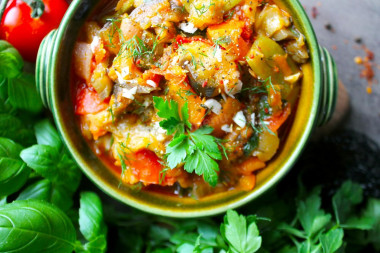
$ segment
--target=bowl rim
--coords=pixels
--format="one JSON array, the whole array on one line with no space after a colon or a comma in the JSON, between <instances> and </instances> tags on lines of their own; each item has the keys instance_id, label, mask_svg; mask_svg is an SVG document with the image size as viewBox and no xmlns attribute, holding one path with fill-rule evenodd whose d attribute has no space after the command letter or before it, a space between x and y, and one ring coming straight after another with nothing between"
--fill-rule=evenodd
<instances>
[{"instance_id":1,"label":"bowl rim","mask_svg":"<svg viewBox=\"0 0 380 253\"><path fill-rule=\"evenodd\" d=\"M300 139L296 141L296 147L281 168L264 183L259 189L251 191L248 195L243 198L238 199L232 203L215 208L187 210L186 211L164 207L158 207L134 200L125 195L121 194L100 179L98 175L86 164L86 161L72 146L74 142L70 141L70 137L60 123L63 119L59 109L59 102L57 96L57 85L54 78L58 70L57 64L53 64L50 78L49 91L51 102L51 109L58 129L66 146L77 163L86 176L105 193L114 198L130 206L152 214L180 218L201 217L215 215L222 213L229 209L233 209L241 206L260 196L270 188L274 186L293 166L299 157L316 124L321 98L321 71L320 54L316 36L310 21L304 9L298 0L276 0L274 1L283 3L293 16L297 16L299 20L299 24L303 29L303 34L306 38L310 55L310 61L314 75L313 82L314 87L313 92L313 101L310 108L310 116L305 122L305 126L301 134ZM79 10L81 0L74 0L70 6L60 25L56 35L56 41L54 45L51 61L57 63L59 49L63 43L61 38L64 36L66 26Z\"/></svg>"}]
</instances>

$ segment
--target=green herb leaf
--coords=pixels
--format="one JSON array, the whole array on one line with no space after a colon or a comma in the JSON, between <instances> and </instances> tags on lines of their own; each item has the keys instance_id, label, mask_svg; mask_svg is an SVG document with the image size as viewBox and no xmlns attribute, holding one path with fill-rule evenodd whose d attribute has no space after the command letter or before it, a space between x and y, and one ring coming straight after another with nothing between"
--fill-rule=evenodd
<instances>
[{"instance_id":1,"label":"green herb leaf","mask_svg":"<svg viewBox=\"0 0 380 253\"><path fill-rule=\"evenodd\" d=\"M107 232L107 229L103 220L103 210L101 201L99 197L95 193L91 192L82 192L80 195L79 221L80 230L84 237L89 241L95 240L100 236L105 236Z\"/></svg>"},{"instance_id":2,"label":"green herb leaf","mask_svg":"<svg viewBox=\"0 0 380 253\"><path fill-rule=\"evenodd\" d=\"M218 179L218 174L215 172L219 171L219 167L217 163L207 154L198 149L196 149L192 155L186 157L184 169L190 173L194 171L198 175L203 175L204 180L212 186L216 186Z\"/></svg>"},{"instance_id":3,"label":"green herb leaf","mask_svg":"<svg viewBox=\"0 0 380 253\"><path fill-rule=\"evenodd\" d=\"M0 157L5 157L15 159L20 159L20 152L22 151L23 147L17 143L9 139L0 137Z\"/></svg>"},{"instance_id":4,"label":"green herb leaf","mask_svg":"<svg viewBox=\"0 0 380 253\"><path fill-rule=\"evenodd\" d=\"M34 126L36 138L37 138L37 142L38 144L47 145L54 147L58 150L61 150L62 146L62 142L59 135L57 131L50 121L46 119L39 122Z\"/></svg>"},{"instance_id":5,"label":"green herb leaf","mask_svg":"<svg viewBox=\"0 0 380 253\"><path fill-rule=\"evenodd\" d=\"M38 113L42 110L43 106L41 99L36 90L35 79L34 75L25 73L21 73L23 74L17 78L13 79L9 79L8 84L8 94L10 103L14 108L29 111L33 113Z\"/></svg>"},{"instance_id":6,"label":"green herb leaf","mask_svg":"<svg viewBox=\"0 0 380 253\"><path fill-rule=\"evenodd\" d=\"M214 187L217 184L218 176L216 172L219 168L218 164L212 159L220 160L222 159L222 155L218 147L218 139L211 135L210 135L214 128L208 127L204 127L199 129L194 132L190 132L191 124L188 120L189 119L187 101L181 110L182 120L178 112L178 103L172 100L170 101L166 101L159 97L153 97L155 109L159 109L157 115L166 120L160 121L160 126L167 130L168 135L175 133L174 138L167 147L166 153L168 166L173 169L185 161L185 165L184 169L190 173L194 172L198 175L203 175L204 180ZM185 126L189 128L186 136L185 131Z\"/></svg>"},{"instance_id":7,"label":"green herb leaf","mask_svg":"<svg viewBox=\"0 0 380 253\"><path fill-rule=\"evenodd\" d=\"M297 204L297 214L300 222L306 233L309 237L313 236L326 226L331 220L331 215L324 212L321 208L321 199L319 195L319 190L314 190L314 192L307 198L303 201L299 201Z\"/></svg>"},{"instance_id":8,"label":"green herb leaf","mask_svg":"<svg viewBox=\"0 0 380 253\"><path fill-rule=\"evenodd\" d=\"M24 185L28 178L30 173L30 169L26 165L19 157L20 151L22 150L22 146L8 139L4 138L0 138L0 197L7 196L16 192Z\"/></svg>"},{"instance_id":9,"label":"green herb leaf","mask_svg":"<svg viewBox=\"0 0 380 253\"><path fill-rule=\"evenodd\" d=\"M23 150L20 155L23 160L28 164L28 166L35 170L35 171L55 184L61 186L70 193L74 193L78 187L80 182L81 174L76 164L65 152L59 153L56 148L50 146L44 145L35 145Z\"/></svg>"},{"instance_id":10,"label":"green herb leaf","mask_svg":"<svg viewBox=\"0 0 380 253\"><path fill-rule=\"evenodd\" d=\"M379 241L380 235L380 199L369 198L368 203L363 215L366 217L370 217L374 220L372 229L368 231L366 231L367 236L366 240L371 243L372 243L376 251L380 251L380 239Z\"/></svg>"},{"instance_id":11,"label":"green herb leaf","mask_svg":"<svg viewBox=\"0 0 380 253\"><path fill-rule=\"evenodd\" d=\"M153 97L154 105L157 110L158 110L157 115L165 120L161 121L160 124L161 127L167 130L168 135L172 134L177 133L176 135L183 133L184 133L184 125L179 114L178 107L178 103L173 100L167 101L160 97ZM185 118L187 117L188 119L188 115L186 115Z\"/></svg>"},{"instance_id":12,"label":"green herb leaf","mask_svg":"<svg viewBox=\"0 0 380 253\"><path fill-rule=\"evenodd\" d=\"M21 74L23 67L24 63L22 58L18 51L9 43L5 41L1 40L0 41L0 77L7 78L12 79L10 78L15 78Z\"/></svg>"},{"instance_id":13,"label":"green herb leaf","mask_svg":"<svg viewBox=\"0 0 380 253\"><path fill-rule=\"evenodd\" d=\"M169 144L166 149L166 153L168 154L167 159L168 166L172 169L176 167L180 164L183 163L186 157L189 152L189 145L190 147L191 143L189 140L187 135L181 134L181 135L172 140Z\"/></svg>"},{"instance_id":14,"label":"green herb leaf","mask_svg":"<svg viewBox=\"0 0 380 253\"><path fill-rule=\"evenodd\" d=\"M222 235L228 243L232 252L247 253L253 253L257 251L261 246L262 239L259 233L257 226L254 222L247 224L247 220L243 215L239 215L236 211L228 210L226 215L224 217L224 223L222 223L220 230Z\"/></svg>"},{"instance_id":15,"label":"green herb leaf","mask_svg":"<svg viewBox=\"0 0 380 253\"><path fill-rule=\"evenodd\" d=\"M24 185L28 178L30 171L27 167L25 163L19 160L14 159L10 158L2 157L0 159L0 191L1 197L9 195L16 192Z\"/></svg>"},{"instance_id":16,"label":"green herb leaf","mask_svg":"<svg viewBox=\"0 0 380 253\"><path fill-rule=\"evenodd\" d=\"M54 184L48 179L44 179L34 183L30 185L21 192L17 199L18 200L26 200L30 199L43 200L51 203L55 205L65 212L69 210L73 206L73 202L72 193L68 191L60 185Z\"/></svg>"},{"instance_id":17,"label":"green herb leaf","mask_svg":"<svg viewBox=\"0 0 380 253\"><path fill-rule=\"evenodd\" d=\"M107 241L105 236L103 235L101 235L97 237L83 245L80 246L75 249L75 252L79 253L83 252L90 253L103 253L107 251Z\"/></svg>"},{"instance_id":18,"label":"green herb leaf","mask_svg":"<svg viewBox=\"0 0 380 253\"><path fill-rule=\"evenodd\" d=\"M199 129L194 132L189 134L192 139L197 147L201 150L205 150L208 155L215 159L220 160L222 159L222 155L218 147L215 136L209 135L213 130L213 128L209 127L204 127Z\"/></svg>"},{"instance_id":19,"label":"green herb leaf","mask_svg":"<svg viewBox=\"0 0 380 253\"><path fill-rule=\"evenodd\" d=\"M325 253L332 253L337 251L341 246L343 242L343 236L344 234L343 229L339 228L337 228L332 230L327 233L320 236L320 241L322 245L323 251Z\"/></svg>"},{"instance_id":20,"label":"green herb leaf","mask_svg":"<svg viewBox=\"0 0 380 253\"><path fill-rule=\"evenodd\" d=\"M360 185L347 180L341 187L333 196L332 203L336 219L338 224L345 223L353 211L354 206L361 203L363 199L363 194L362 189Z\"/></svg>"},{"instance_id":21,"label":"green herb leaf","mask_svg":"<svg viewBox=\"0 0 380 253\"><path fill-rule=\"evenodd\" d=\"M35 143L35 137L32 129L27 128L23 122L18 118L12 115L8 114L0 114L0 137L3 137L11 139L16 142L21 143L24 145L31 145Z\"/></svg>"},{"instance_id":22,"label":"green herb leaf","mask_svg":"<svg viewBox=\"0 0 380 253\"><path fill-rule=\"evenodd\" d=\"M41 252L64 253L72 252L76 238L76 232L71 222L64 212L49 203L35 200L28 200L26 201L17 201L0 207L0 238L5 239L0 242L0 251L3 252Z\"/></svg>"}]
</instances>

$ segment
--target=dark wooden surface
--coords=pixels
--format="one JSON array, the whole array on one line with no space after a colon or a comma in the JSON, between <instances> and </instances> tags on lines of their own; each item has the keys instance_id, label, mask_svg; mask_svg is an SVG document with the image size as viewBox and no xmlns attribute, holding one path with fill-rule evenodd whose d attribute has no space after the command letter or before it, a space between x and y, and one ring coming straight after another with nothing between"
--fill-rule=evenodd
<instances>
[{"instance_id":1,"label":"dark wooden surface","mask_svg":"<svg viewBox=\"0 0 380 253\"><path fill-rule=\"evenodd\" d=\"M350 96L350 109L346 119L339 127L347 129L354 129L367 135L380 144L380 85L376 83L376 79L380 80L380 0L300 0L304 7L312 22L320 44L328 49L333 56L337 64L340 79L345 85ZM375 82L372 86L372 94L368 94L366 89L368 85L368 81L360 77L360 73L363 66L357 65L354 61L354 57L359 56L363 57L366 55L361 45L364 45L373 52L375 56L373 68L375 72ZM312 17L313 6L317 13L317 17ZM331 31L326 28L329 23L333 29ZM362 44L356 42L360 37Z\"/></svg>"}]
</instances>

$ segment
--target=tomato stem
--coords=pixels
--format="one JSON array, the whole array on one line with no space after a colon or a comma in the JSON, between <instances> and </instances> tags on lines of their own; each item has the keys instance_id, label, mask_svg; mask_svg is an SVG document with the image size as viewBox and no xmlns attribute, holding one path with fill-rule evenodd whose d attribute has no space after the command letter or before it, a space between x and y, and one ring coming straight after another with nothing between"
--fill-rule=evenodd
<instances>
[{"instance_id":1,"label":"tomato stem","mask_svg":"<svg viewBox=\"0 0 380 253\"><path fill-rule=\"evenodd\" d=\"M42 0L21 0L24 2L32 9L31 17L34 18L39 18L43 13L45 9L45 6Z\"/></svg>"},{"instance_id":2,"label":"tomato stem","mask_svg":"<svg viewBox=\"0 0 380 253\"><path fill-rule=\"evenodd\" d=\"M0 11L0 26L1 24L2 18L6 8L7 4L9 0L3 0L2 2L1 0Z\"/></svg>"}]
</instances>

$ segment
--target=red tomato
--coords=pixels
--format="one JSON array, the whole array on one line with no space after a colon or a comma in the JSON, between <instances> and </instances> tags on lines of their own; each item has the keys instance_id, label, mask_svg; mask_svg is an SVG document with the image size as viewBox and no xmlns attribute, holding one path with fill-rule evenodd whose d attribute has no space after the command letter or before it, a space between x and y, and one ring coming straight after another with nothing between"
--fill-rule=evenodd
<instances>
[{"instance_id":1,"label":"red tomato","mask_svg":"<svg viewBox=\"0 0 380 253\"><path fill-rule=\"evenodd\" d=\"M158 184L159 182L160 172L162 171L163 167L161 163L160 164L159 159L157 156L154 152L147 149L144 149L137 151L134 156L135 159L134 159L132 163L132 167L134 168L136 173L138 174L138 178L145 184Z\"/></svg>"},{"instance_id":2,"label":"red tomato","mask_svg":"<svg viewBox=\"0 0 380 253\"><path fill-rule=\"evenodd\" d=\"M38 18L31 18L31 7L21 0L10 0L7 5L0 25L0 38L9 42L18 50L25 60L32 62L36 61L36 58L39 46L44 37L52 30L58 27L62 18L67 10L68 6L67 2L64 0L43 0L45 7L43 14Z\"/></svg>"},{"instance_id":3,"label":"red tomato","mask_svg":"<svg viewBox=\"0 0 380 253\"><path fill-rule=\"evenodd\" d=\"M96 113L101 111L107 108L108 107L107 98L105 101L101 101L96 91L90 88L85 84L84 84L79 87L77 94L76 101L75 113L79 115L82 115Z\"/></svg>"}]
</instances>

